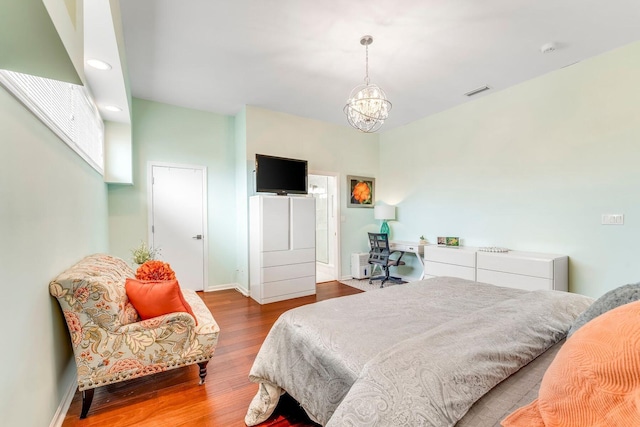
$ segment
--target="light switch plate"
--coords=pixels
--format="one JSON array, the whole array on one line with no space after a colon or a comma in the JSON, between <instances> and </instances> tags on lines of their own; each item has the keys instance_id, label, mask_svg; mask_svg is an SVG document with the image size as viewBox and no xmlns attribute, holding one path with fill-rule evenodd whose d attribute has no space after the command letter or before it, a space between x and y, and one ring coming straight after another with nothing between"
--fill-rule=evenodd
<instances>
[{"instance_id":1,"label":"light switch plate","mask_svg":"<svg viewBox=\"0 0 640 427\"><path fill-rule=\"evenodd\" d=\"M601 219L601 224L606 225L624 225L624 215L622 214L602 214Z\"/></svg>"}]
</instances>

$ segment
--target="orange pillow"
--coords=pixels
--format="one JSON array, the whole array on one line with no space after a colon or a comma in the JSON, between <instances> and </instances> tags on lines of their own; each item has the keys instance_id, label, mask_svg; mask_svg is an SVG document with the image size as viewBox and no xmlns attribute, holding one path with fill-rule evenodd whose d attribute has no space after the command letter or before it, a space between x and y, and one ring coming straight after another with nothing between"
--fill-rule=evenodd
<instances>
[{"instance_id":1,"label":"orange pillow","mask_svg":"<svg viewBox=\"0 0 640 427\"><path fill-rule=\"evenodd\" d=\"M192 309L185 299L178 284L177 280L140 280L127 278L125 284L126 293L130 301L140 316L143 320L175 312L185 312L193 316L197 325L197 319Z\"/></svg>"},{"instance_id":2,"label":"orange pillow","mask_svg":"<svg viewBox=\"0 0 640 427\"><path fill-rule=\"evenodd\" d=\"M574 427L640 426L640 414L638 407L640 392L640 301L623 305L604 313L582 326L566 341L545 373L541 383L538 398L529 405L517 410L502 421L503 427L547 427L551 426Z\"/></svg>"}]
</instances>

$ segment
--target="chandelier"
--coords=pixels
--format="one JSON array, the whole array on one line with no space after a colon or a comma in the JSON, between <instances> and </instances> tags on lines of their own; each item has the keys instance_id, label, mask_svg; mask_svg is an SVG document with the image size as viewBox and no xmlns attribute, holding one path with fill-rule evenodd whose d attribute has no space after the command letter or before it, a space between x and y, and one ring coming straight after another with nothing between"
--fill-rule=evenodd
<instances>
[{"instance_id":1,"label":"chandelier","mask_svg":"<svg viewBox=\"0 0 640 427\"><path fill-rule=\"evenodd\" d=\"M366 47L366 71L364 83L355 87L351 92L343 110L350 125L363 132L375 132L380 129L384 122L387 118L392 106L382 89L376 85L370 83L368 72L368 46L374 41L371 35L366 35L361 38L360 43Z\"/></svg>"}]
</instances>

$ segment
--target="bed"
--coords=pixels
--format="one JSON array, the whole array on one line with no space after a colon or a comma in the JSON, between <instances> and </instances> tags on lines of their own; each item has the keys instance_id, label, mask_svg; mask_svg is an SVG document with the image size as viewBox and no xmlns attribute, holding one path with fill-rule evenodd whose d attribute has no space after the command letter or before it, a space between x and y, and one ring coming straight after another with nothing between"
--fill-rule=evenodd
<instances>
[{"instance_id":1,"label":"bed","mask_svg":"<svg viewBox=\"0 0 640 427\"><path fill-rule=\"evenodd\" d=\"M440 277L298 307L283 314L273 326L254 361L249 378L260 385L245 418L246 425L256 425L269 417L282 393L286 392L299 402L311 419L325 426L423 425L428 426L495 426L509 412L534 398L540 379L573 322L594 300L588 297L557 291L528 291L501 287L449 277Z\"/></svg>"}]
</instances>

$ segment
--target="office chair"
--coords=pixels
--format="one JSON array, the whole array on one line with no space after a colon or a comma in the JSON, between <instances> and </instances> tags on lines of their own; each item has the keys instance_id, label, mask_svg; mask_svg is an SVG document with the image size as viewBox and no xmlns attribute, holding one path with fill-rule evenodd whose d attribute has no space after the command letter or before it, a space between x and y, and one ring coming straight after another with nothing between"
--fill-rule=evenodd
<instances>
[{"instance_id":1,"label":"office chair","mask_svg":"<svg viewBox=\"0 0 640 427\"><path fill-rule=\"evenodd\" d=\"M387 281L395 283L406 283L398 277L390 276L389 267L394 266L405 265L405 261L400 261L405 252L401 251L391 251L389 247L388 234L384 233L368 233L369 238L370 248L368 263L372 265L372 274L375 269L375 265L379 265L383 269L384 275L369 278L369 283L372 284L374 280L381 280L381 289ZM400 253L400 256L396 259L389 258L393 253Z\"/></svg>"}]
</instances>

